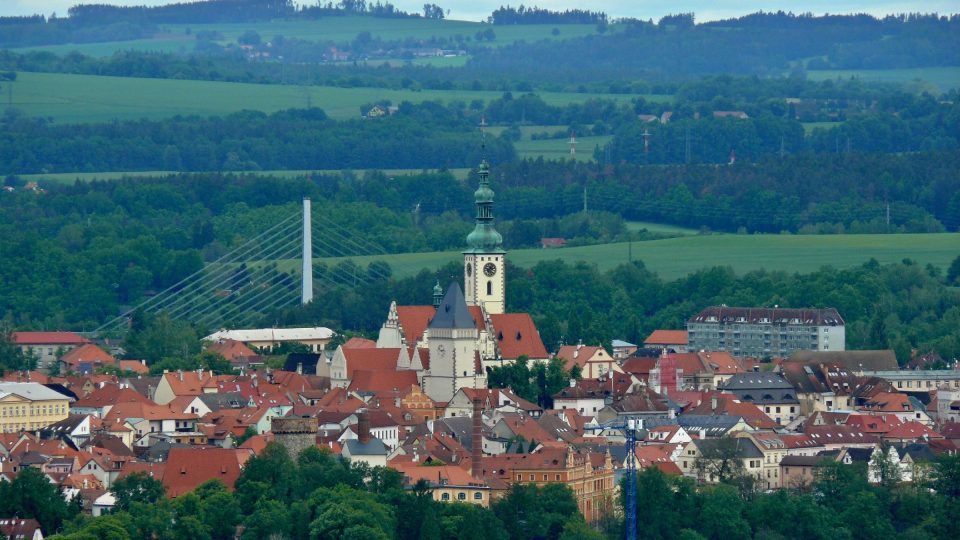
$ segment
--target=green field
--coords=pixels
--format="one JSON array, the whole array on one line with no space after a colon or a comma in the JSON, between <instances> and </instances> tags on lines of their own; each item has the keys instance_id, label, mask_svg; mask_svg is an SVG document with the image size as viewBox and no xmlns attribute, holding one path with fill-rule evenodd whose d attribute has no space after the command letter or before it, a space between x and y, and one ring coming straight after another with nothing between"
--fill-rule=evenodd
<instances>
[{"instance_id":1,"label":"green field","mask_svg":"<svg viewBox=\"0 0 960 540\"><path fill-rule=\"evenodd\" d=\"M945 270L960 252L960 233L934 234L862 235L701 235L642 242L622 243L555 249L529 249L510 251L508 257L512 263L522 267L529 267L543 260L561 259L569 263L584 261L596 265L601 270L608 270L631 259L643 261L647 267L666 279L675 279L700 269L719 265L732 267L738 274L759 269L806 273L828 266L842 268L860 265L872 257L882 263L894 263L909 258L922 265L930 263ZM452 261L460 261L460 252L432 252L352 258L357 264L364 265L375 259L387 260L397 277L410 276L425 268L434 269ZM336 264L340 259L317 259L328 264ZM292 270L298 263L290 260L287 264Z\"/></svg>"},{"instance_id":2,"label":"green field","mask_svg":"<svg viewBox=\"0 0 960 540\"><path fill-rule=\"evenodd\" d=\"M867 82L882 82L905 83L919 82L920 86L933 85L933 90L945 91L960 87L960 67L935 67L931 68L894 69L884 70L811 70L806 72L808 79L817 81L829 79L844 79L855 77Z\"/></svg>"},{"instance_id":3,"label":"green field","mask_svg":"<svg viewBox=\"0 0 960 540\"><path fill-rule=\"evenodd\" d=\"M627 229L632 232L636 232L645 229L652 233L682 236L696 235L700 232L696 229L673 225L649 222L631 221L626 222Z\"/></svg>"},{"instance_id":4,"label":"green field","mask_svg":"<svg viewBox=\"0 0 960 540\"><path fill-rule=\"evenodd\" d=\"M819 129L828 129L834 127L839 126L843 124L843 122L806 122L802 123L803 128L806 135L810 135L814 130Z\"/></svg>"},{"instance_id":5,"label":"green field","mask_svg":"<svg viewBox=\"0 0 960 540\"><path fill-rule=\"evenodd\" d=\"M42 187L45 183L58 184L72 184L79 180L85 181L102 180L117 180L123 178L146 178L159 177L178 173L174 171L145 171L123 172L111 172L56 173L48 174L36 174L18 175L23 181L37 181ZM342 171L323 170L319 171L297 170L268 170L266 171L250 171L249 174L255 174L259 176L275 176L285 178L293 178L302 177L312 173L336 173ZM380 171L387 175L406 175L422 173L423 169L384 169ZM460 180L467 179L470 169L465 168L447 169L454 177ZM353 170L354 174L361 175L365 174L367 170ZM436 172L438 169L427 169L431 172Z\"/></svg>"},{"instance_id":6,"label":"green field","mask_svg":"<svg viewBox=\"0 0 960 540\"><path fill-rule=\"evenodd\" d=\"M196 33L202 31L217 31L223 36L222 44L235 43L238 37L248 30L256 31L265 42L277 36L317 42L330 41L341 43L353 41L361 32L370 32L372 37L384 40L427 39L432 37L455 38L460 34L468 44L480 44L484 46L502 46L521 41L533 42L548 39L567 39L596 33L596 25L556 25L560 33L554 37L551 25L515 25L493 26L484 23L465 21L416 19L394 19L354 16L328 17L314 21L276 21L229 24L190 24L162 25L161 30L154 38L126 41L39 46L12 49L17 52L40 50L62 55L74 51L97 57L110 56L118 51L132 50L188 53L193 51ZM491 42L474 40L475 33L492 28L497 38ZM617 25L609 25L609 31L617 31Z\"/></svg>"},{"instance_id":7,"label":"green field","mask_svg":"<svg viewBox=\"0 0 960 540\"><path fill-rule=\"evenodd\" d=\"M207 81L111 77L89 75L19 72L17 81L12 84L12 105L30 116L51 117L56 122L102 122L114 120L156 119L179 115L223 115L245 109L273 112L284 109L305 107L308 102L323 109L333 119L359 118L361 105L381 100L396 102L408 101L416 103L437 100L447 102L454 100L469 102L476 99L486 101L500 97L503 93L494 91L444 90L396 90L376 88L352 88L254 84ZM633 96L614 94L544 92L539 94L547 104L561 106L594 98L604 98L623 101Z\"/></svg>"}]
</instances>

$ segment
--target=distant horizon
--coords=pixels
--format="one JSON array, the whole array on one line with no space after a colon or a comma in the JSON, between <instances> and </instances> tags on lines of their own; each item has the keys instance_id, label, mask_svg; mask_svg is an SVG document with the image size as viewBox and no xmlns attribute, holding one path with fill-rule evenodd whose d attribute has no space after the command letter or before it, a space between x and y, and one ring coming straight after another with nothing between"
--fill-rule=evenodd
<instances>
[{"instance_id":1,"label":"distant horizon","mask_svg":"<svg viewBox=\"0 0 960 540\"><path fill-rule=\"evenodd\" d=\"M702 22L739 17L760 11L773 12L780 10L784 12L845 15L863 13L879 17L893 14L912 13L937 13L944 15L960 12L960 8L954 1L934 0L929 2L840 0L833 1L809 0L802 2L778 2L747 0L743 1L719 0L682 0L674 2L659 0L608 0L595 3L587 9L604 12L612 18L658 19L669 14L693 12L698 22ZM39 14L48 17L55 13L59 17L66 17L69 7L80 4L109 4L123 6L154 6L177 3L188 3L196 0L8 0L0 4L0 16L32 15ZM496 9L502 6L527 4L551 10L584 9L581 3L564 0L550 0L507 2L500 0L433 0L448 12L450 20L483 21ZM403 11L421 13L423 0L397 0L389 2ZM314 1L293 0L296 5L315 5Z\"/></svg>"}]
</instances>

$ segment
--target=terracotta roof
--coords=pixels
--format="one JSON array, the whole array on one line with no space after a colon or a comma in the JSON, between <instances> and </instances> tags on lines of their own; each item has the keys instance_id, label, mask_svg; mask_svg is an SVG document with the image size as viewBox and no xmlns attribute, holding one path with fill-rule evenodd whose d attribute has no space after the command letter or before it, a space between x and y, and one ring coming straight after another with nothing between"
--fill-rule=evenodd
<instances>
[{"instance_id":1,"label":"terracotta roof","mask_svg":"<svg viewBox=\"0 0 960 540\"><path fill-rule=\"evenodd\" d=\"M514 313L510 314L494 314L490 316L495 334L496 343L501 357L505 359L515 359L523 355L533 359L543 359L548 358L548 354L535 325L529 314L525 313Z\"/></svg>"},{"instance_id":2,"label":"terracotta roof","mask_svg":"<svg viewBox=\"0 0 960 540\"><path fill-rule=\"evenodd\" d=\"M911 412L914 410L909 398L906 394L885 392L881 392L876 394L868 401L864 405L864 409L872 411L885 412Z\"/></svg>"},{"instance_id":3,"label":"terracotta roof","mask_svg":"<svg viewBox=\"0 0 960 540\"><path fill-rule=\"evenodd\" d=\"M746 422L755 428L773 429L779 426L757 406L748 402L741 401L728 394L719 394L716 398L716 405L714 409L713 396L704 399L698 406L685 410L683 414L726 416L742 416Z\"/></svg>"},{"instance_id":4,"label":"terracotta roof","mask_svg":"<svg viewBox=\"0 0 960 540\"><path fill-rule=\"evenodd\" d=\"M168 497L173 498L188 493L204 482L214 479L219 479L226 485L228 490L233 491L235 482L240 475L242 467L251 456L252 451L243 449L200 448L171 448L168 456L166 469L162 479Z\"/></svg>"},{"instance_id":5,"label":"terracotta roof","mask_svg":"<svg viewBox=\"0 0 960 540\"><path fill-rule=\"evenodd\" d=\"M399 322L403 330L405 340L408 345L413 346L420 340L430 321L435 314L436 309L432 306L397 306L397 313Z\"/></svg>"},{"instance_id":6,"label":"terracotta roof","mask_svg":"<svg viewBox=\"0 0 960 540\"><path fill-rule=\"evenodd\" d=\"M213 378L211 372L207 371L203 371L199 374L195 371L180 371L163 374L163 379L167 381L175 396L188 395L199 395L203 393L204 384Z\"/></svg>"},{"instance_id":7,"label":"terracotta roof","mask_svg":"<svg viewBox=\"0 0 960 540\"><path fill-rule=\"evenodd\" d=\"M666 345L677 344L684 345L688 344L688 332L685 330L658 330L653 331L645 340L644 345Z\"/></svg>"},{"instance_id":8,"label":"terracotta roof","mask_svg":"<svg viewBox=\"0 0 960 540\"><path fill-rule=\"evenodd\" d=\"M122 422L132 418L139 418L147 420L182 420L197 419L197 415L176 410L166 406L154 404L151 402L125 402L115 404L107 415L104 420L108 422Z\"/></svg>"},{"instance_id":9,"label":"terracotta roof","mask_svg":"<svg viewBox=\"0 0 960 540\"><path fill-rule=\"evenodd\" d=\"M918 422L912 421L893 426L886 434L881 436L885 439L914 440L921 439L937 439L944 438L942 435Z\"/></svg>"},{"instance_id":10,"label":"terracotta roof","mask_svg":"<svg viewBox=\"0 0 960 540\"><path fill-rule=\"evenodd\" d=\"M75 333L69 332L14 332L12 337L15 344L22 345L78 345L91 342L89 340Z\"/></svg>"},{"instance_id":11,"label":"terracotta roof","mask_svg":"<svg viewBox=\"0 0 960 540\"><path fill-rule=\"evenodd\" d=\"M134 372L140 374L145 374L149 373L149 369L142 360L118 360L118 368L122 371L129 371Z\"/></svg>"},{"instance_id":12,"label":"terracotta roof","mask_svg":"<svg viewBox=\"0 0 960 540\"><path fill-rule=\"evenodd\" d=\"M473 478L468 471L461 467L449 465L439 466L418 466L399 462L390 466L403 474L405 484L414 484L421 479L429 482L434 485L444 484L454 486L481 485L484 481Z\"/></svg>"},{"instance_id":13,"label":"terracotta roof","mask_svg":"<svg viewBox=\"0 0 960 540\"><path fill-rule=\"evenodd\" d=\"M621 366L624 372L637 375L643 378L647 378L651 370L655 368L658 360L656 357L630 357L625 360Z\"/></svg>"},{"instance_id":14,"label":"terracotta roof","mask_svg":"<svg viewBox=\"0 0 960 540\"><path fill-rule=\"evenodd\" d=\"M376 348L376 341L358 337L353 337L346 341L343 345L344 348Z\"/></svg>"},{"instance_id":15,"label":"terracotta roof","mask_svg":"<svg viewBox=\"0 0 960 540\"><path fill-rule=\"evenodd\" d=\"M345 378L352 379L356 370L378 371L379 370L395 370L397 366L402 349L398 348L379 348L369 349L365 348L357 349L346 349L340 348L346 361L347 373Z\"/></svg>"},{"instance_id":16,"label":"terracotta roof","mask_svg":"<svg viewBox=\"0 0 960 540\"><path fill-rule=\"evenodd\" d=\"M900 419L894 415L872 415L850 414L845 420L844 425L855 427L866 433L884 434L890 431L893 427L902 423Z\"/></svg>"},{"instance_id":17,"label":"terracotta roof","mask_svg":"<svg viewBox=\"0 0 960 540\"><path fill-rule=\"evenodd\" d=\"M560 347L556 357L565 361L565 369L569 370L576 366L583 368L589 360L596 356L602 356L602 361L613 361L612 357L610 357L602 347L596 346L572 345L567 345Z\"/></svg>"},{"instance_id":18,"label":"terracotta roof","mask_svg":"<svg viewBox=\"0 0 960 540\"><path fill-rule=\"evenodd\" d=\"M207 346L207 351L219 354L228 360L234 360L242 358L248 358L256 356L258 354L242 342L231 339L222 339Z\"/></svg>"},{"instance_id":19,"label":"terracotta roof","mask_svg":"<svg viewBox=\"0 0 960 540\"><path fill-rule=\"evenodd\" d=\"M65 353L61 358L61 361L72 366L78 366L81 362L109 364L114 364L115 360L111 355L96 345L91 343L87 343Z\"/></svg>"},{"instance_id":20,"label":"terracotta roof","mask_svg":"<svg viewBox=\"0 0 960 540\"><path fill-rule=\"evenodd\" d=\"M820 442L814 440L813 438L806 434L789 435L785 434L780 436L780 438L788 449L798 449L822 446Z\"/></svg>"},{"instance_id":21,"label":"terracotta roof","mask_svg":"<svg viewBox=\"0 0 960 540\"><path fill-rule=\"evenodd\" d=\"M812 439L821 444L835 444L875 443L879 440L876 435L862 432L857 427L853 426L827 425L815 426L807 425L804 429L805 433L809 435Z\"/></svg>"},{"instance_id":22,"label":"terracotta roof","mask_svg":"<svg viewBox=\"0 0 960 540\"><path fill-rule=\"evenodd\" d=\"M418 384L417 372L409 370L404 371L390 370L353 370L351 382L349 386L349 391L369 391L373 392L396 389L406 388L412 385Z\"/></svg>"}]
</instances>

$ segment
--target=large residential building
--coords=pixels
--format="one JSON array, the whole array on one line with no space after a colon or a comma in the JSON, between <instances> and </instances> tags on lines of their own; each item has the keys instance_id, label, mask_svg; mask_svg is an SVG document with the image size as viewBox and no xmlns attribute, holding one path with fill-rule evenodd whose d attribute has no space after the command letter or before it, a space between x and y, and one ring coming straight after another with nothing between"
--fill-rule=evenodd
<instances>
[{"instance_id":1,"label":"large residential building","mask_svg":"<svg viewBox=\"0 0 960 540\"><path fill-rule=\"evenodd\" d=\"M33 355L37 360L37 369L46 372L56 363L59 355L90 342L89 340L75 333L69 332L14 332L12 336L14 344L19 347L24 353Z\"/></svg>"},{"instance_id":2,"label":"large residential building","mask_svg":"<svg viewBox=\"0 0 960 540\"><path fill-rule=\"evenodd\" d=\"M703 310L687 321L688 339L688 350L726 351L737 357L786 357L797 350L830 351L843 351L845 347L845 325L837 310L832 308L811 309L757 308L714 306Z\"/></svg>"},{"instance_id":3,"label":"large residential building","mask_svg":"<svg viewBox=\"0 0 960 540\"><path fill-rule=\"evenodd\" d=\"M32 431L40 429L65 419L69 413L69 398L43 385L36 383L14 383L0 382L0 432Z\"/></svg>"}]
</instances>

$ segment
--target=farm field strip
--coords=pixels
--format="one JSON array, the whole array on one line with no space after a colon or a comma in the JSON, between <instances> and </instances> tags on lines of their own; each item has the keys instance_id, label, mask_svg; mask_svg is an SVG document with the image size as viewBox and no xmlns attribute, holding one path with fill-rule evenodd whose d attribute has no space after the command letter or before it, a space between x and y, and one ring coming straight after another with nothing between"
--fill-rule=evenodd
<instances>
[{"instance_id":1,"label":"farm field strip","mask_svg":"<svg viewBox=\"0 0 960 540\"><path fill-rule=\"evenodd\" d=\"M960 233L928 234L850 235L700 235L641 242L608 244L554 249L524 249L507 251L509 260L519 267L533 267L538 261L559 259L571 264L581 261L596 265L601 270L608 270L631 260L638 260L665 279L677 279L700 269L716 266L730 266L739 274L759 269L806 273L828 266L839 269L860 265L873 258L882 263L893 263L909 258L921 265L931 264L942 269L946 269L956 256ZM447 263L462 260L459 251L320 259L315 260L331 266L348 259L363 267L375 260L384 260L390 264L396 277L412 276L423 269L436 269ZM295 270L300 263L296 261L280 261L281 270Z\"/></svg>"},{"instance_id":2,"label":"farm field strip","mask_svg":"<svg viewBox=\"0 0 960 540\"><path fill-rule=\"evenodd\" d=\"M157 119L177 115L224 115L245 109L271 113L283 109L304 107L309 103L324 110L331 118L340 120L360 117L360 105L388 99L393 103L435 101L449 102L455 100L467 102L474 100L488 101L502 96L502 92L461 90L398 90L364 87L352 88L258 84L209 81L137 78L26 72L19 72L17 81L12 84L12 105L30 116L51 117L58 123L103 122L115 120ZM561 106L594 98L603 98L624 101L633 96L618 94L544 92L538 94L547 104Z\"/></svg>"}]
</instances>

